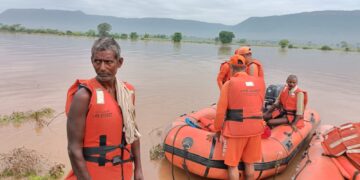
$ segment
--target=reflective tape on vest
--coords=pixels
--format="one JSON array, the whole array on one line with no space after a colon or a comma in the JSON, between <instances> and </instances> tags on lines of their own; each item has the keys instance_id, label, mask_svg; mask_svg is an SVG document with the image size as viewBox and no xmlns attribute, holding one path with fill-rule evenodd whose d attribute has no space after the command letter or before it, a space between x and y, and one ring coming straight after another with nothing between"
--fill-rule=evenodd
<instances>
[{"instance_id":1,"label":"reflective tape on vest","mask_svg":"<svg viewBox=\"0 0 360 180\"><path fill-rule=\"evenodd\" d=\"M330 148L333 148L339 145L344 142L358 137L358 136L357 134L353 134L353 135L348 136L340 139L334 142L329 145Z\"/></svg>"},{"instance_id":2,"label":"reflective tape on vest","mask_svg":"<svg viewBox=\"0 0 360 180\"><path fill-rule=\"evenodd\" d=\"M345 147L349 150L359 148L360 148L360 144L354 144L356 145L347 146Z\"/></svg>"},{"instance_id":3,"label":"reflective tape on vest","mask_svg":"<svg viewBox=\"0 0 360 180\"><path fill-rule=\"evenodd\" d=\"M348 153L360 153L360 149L352 149L350 150L345 151Z\"/></svg>"},{"instance_id":4,"label":"reflective tape on vest","mask_svg":"<svg viewBox=\"0 0 360 180\"><path fill-rule=\"evenodd\" d=\"M340 156L347 151L345 150L340 152L339 153L334 155L335 156Z\"/></svg>"},{"instance_id":5,"label":"reflective tape on vest","mask_svg":"<svg viewBox=\"0 0 360 180\"><path fill-rule=\"evenodd\" d=\"M334 148L339 145L342 144L343 140L341 139L338 140L330 144L329 147L333 149Z\"/></svg>"},{"instance_id":6,"label":"reflective tape on vest","mask_svg":"<svg viewBox=\"0 0 360 180\"><path fill-rule=\"evenodd\" d=\"M97 104L104 104L105 103L104 100L104 92L100 89L96 89L96 100Z\"/></svg>"},{"instance_id":7,"label":"reflective tape on vest","mask_svg":"<svg viewBox=\"0 0 360 180\"><path fill-rule=\"evenodd\" d=\"M349 125L340 126L339 129L341 130L353 127L353 124L347 124Z\"/></svg>"},{"instance_id":8,"label":"reflective tape on vest","mask_svg":"<svg viewBox=\"0 0 360 180\"><path fill-rule=\"evenodd\" d=\"M342 138L342 142L343 140L344 142L358 137L360 135L356 134L355 134Z\"/></svg>"}]
</instances>

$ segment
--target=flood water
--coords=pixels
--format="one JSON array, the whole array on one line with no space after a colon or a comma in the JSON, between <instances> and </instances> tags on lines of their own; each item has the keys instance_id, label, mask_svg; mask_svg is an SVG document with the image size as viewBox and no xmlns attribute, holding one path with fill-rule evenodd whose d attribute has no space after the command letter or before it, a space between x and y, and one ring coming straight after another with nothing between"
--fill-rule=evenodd
<instances>
[{"instance_id":1,"label":"flood water","mask_svg":"<svg viewBox=\"0 0 360 180\"><path fill-rule=\"evenodd\" d=\"M121 79L129 82L136 87L136 96L137 120L143 136L141 140L141 156L144 174L147 179L171 179L171 165L166 160L160 161L149 161L149 149L162 140L156 132L163 129L179 115L208 106L217 101L219 91L216 82L216 78L220 63L231 55L237 46L225 46L209 44L200 44L188 43L174 44L169 42L141 41L126 41L119 41L125 61L117 76ZM37 110L44 107L51 107L58 113L63 113L67 89L78 78L87 79L95 76L90 60L90 50L94 39L69 37L9 34L0 34L0 115L10 114L15 111ZM318 111L321 117L322 124L332 124L337 125L350 121L359 121L360 115L360 53L354 53L334 51L326 52L315 50L291 49L283 51L276 47L252 47L254 57L262 61L265 73L266 84L283 84L289 74L296 74L299 78L299 87L307 91L309 95L309 107ZM35 131L33 124L25 124L20 127L6 126L0 127L0 153L5 153L16 147L24 147L36 150L51 160L64 163L66 167L66 173L70 168L70 164L67 154L66 127L66 119L64 115L60 115L48 127ZM278 179L289 179L296 168L294 164ZM176 168L175 173L177 179L185 179L185 172ZM192 179L201 179L193 175Z\"/></svg>"}]
</instances>

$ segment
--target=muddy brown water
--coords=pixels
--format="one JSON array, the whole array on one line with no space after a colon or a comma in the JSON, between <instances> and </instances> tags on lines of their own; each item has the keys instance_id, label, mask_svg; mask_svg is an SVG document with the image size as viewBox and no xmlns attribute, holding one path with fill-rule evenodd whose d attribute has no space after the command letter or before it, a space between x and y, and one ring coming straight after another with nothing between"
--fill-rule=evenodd
<instances>
[{"instance_id":1,"label":"muddy brown water","mask_svg":"<svg viewBox=\"0 0 360 180\"><path fill-rule=\"evenodd\" d=\"M221 62L232 54L237 46L225 46L209 44L200 44L188 43L174 44L169 42L141 41L119 41L125 61L117 76L121 79L132 83L136 89L137 120L143 135L141 142L141 155L145 179L171 179L171 165L166 160L158 161L149 161L149 149L154 145L162 141L155 129L163 129L179 115L208 106L217 101L219 91L216 84L216 76ZM90 49L94 39L69 37L13 34L0 34L0 115L9 114L15 111L37 110L43 107L51 107L59 113L63 112L67 88L78 78L89 78L95 75L90 62ZM309 106L320 113L323 124L333 124L337 125L349 121L359 121L360 115L360 53L334 51L326 52L315 50L291 49L285 51L275 47L253 47L253 56L263 62L267 84L283 84L288 74L296 74L299 78L299 86L309 93ZM48 126L40 130L35 130L34 124L25 124L20 127L6 126L0 128L0 153L5 153L14 148L24 146L38 151L51 160L64 163L68 172L70 168L66 147L66 117L62 114ZM296 163L301 157L297 156L287 170L280 175L278 179L289 179L295 171ZM175 167L175 175L177 179L186 179L185 172ZM190 179L201 179L195 175Z\"/></svg>"}]
</instances>

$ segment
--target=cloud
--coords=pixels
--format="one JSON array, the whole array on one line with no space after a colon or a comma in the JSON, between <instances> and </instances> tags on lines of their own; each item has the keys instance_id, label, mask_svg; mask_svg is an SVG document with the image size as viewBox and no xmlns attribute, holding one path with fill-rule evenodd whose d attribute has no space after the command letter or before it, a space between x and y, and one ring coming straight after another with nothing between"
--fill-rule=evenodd
<instances>
[{"instance_id":1,"label":"cloud","mask_svg":"<svg viewBox=\"0 0 360 180\"><path fill-rule=\"evenodd\" d=\"M167 0L103 0L101 1L95 0L30 0L26 1L18 0L1 0L0 12L10 8L41 8L50 9L73 10L80 10L88 14L92 14L132 18L151 17L167 18L184 19L188 19L208 22L228 24L236 24L250 17L259 16L264 16L279 15L302 12L325 10L349 10L360 9L360 0L320 0L316 1L312 0L275 0L271 1L267 0L252 1L246 0L174 0L171 1Z\"/></svg>"}]
</instances>

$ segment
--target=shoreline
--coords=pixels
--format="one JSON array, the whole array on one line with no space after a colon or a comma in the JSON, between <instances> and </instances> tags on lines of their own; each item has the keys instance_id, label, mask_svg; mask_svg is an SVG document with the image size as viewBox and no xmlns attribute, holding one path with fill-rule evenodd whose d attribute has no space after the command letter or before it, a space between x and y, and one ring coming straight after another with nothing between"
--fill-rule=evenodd
<instances>
[{"instance_id":1,"label":"shoreline","mask_svg":"<svg viewBox=\"0 0 360 180\"><path fill-rule=\"evenodd\" d=\"M137 38L133 39L129 37L122 38L120 33L110 33L109 35L113 37L117 40L140 41L171 42L175 44L187 43L202 44L211 44L215 45L226 46L237 45L242 46L269 47L277 47L281 50L295 49L312 50L317 50L326 52L331 51L355 52L360 53L360 47L350 48L348 44L345 42L346 45L340 45L345 47L340 48L331 46L326 44L311 43L307 45L303 43L289 43L285 48L281 48L279 44L281 40L277 41L271 40L245 40L245 42L239 42L244 39L235 39L230 43L224 44L220 42L215 40L217 38L210 38L188 37L184 36L181 42L175 42L171 39L171 35L163 35L159 34L155 35L146 34L142 35L137 35ZM63 37L74 37L89 38L94 39L99 37L94 30L88 30L87 32L81 31L63 31L55 29L47 29L43 28L37 29L33 29L24 27L18 24L12 25L0 24L0 33L12 34L35 35L43 35ZM336 45L342 44L344 42L341 42Z\"/></svg>"}]
</instances>

